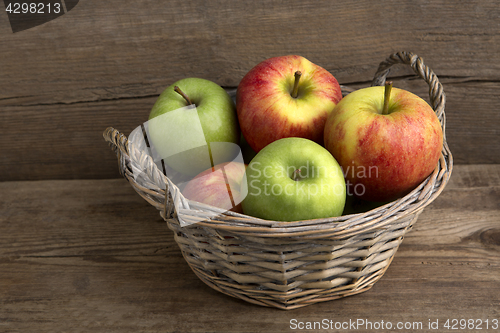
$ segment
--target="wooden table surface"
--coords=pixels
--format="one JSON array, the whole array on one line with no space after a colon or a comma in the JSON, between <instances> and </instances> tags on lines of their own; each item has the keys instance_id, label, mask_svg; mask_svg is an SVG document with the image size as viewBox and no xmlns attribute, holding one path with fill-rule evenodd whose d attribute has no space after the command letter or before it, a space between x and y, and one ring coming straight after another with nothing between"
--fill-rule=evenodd
<instances>
[{"instance_id":1,"label":"wooden table surface","mask_svg":"<svg viewBox=\"0 0 500 333\"><path fill-rule=\"evenodd\" d=\"M248 332L337 331L334 325L344 325L343 331L358 332L389 331L387 325L405 325L404 332L452 331L453 320L457 320L456 331L467 332L482 328L481 332L500 332L500 165L456 165L447 188L421 215L411 232L407 235L385 275L367 292L339 300L321 303L290 311L259 307L214 291L198 279L184 260L168 228L156 210L135 193L125 179L93 180L59 180L0 182L0 332ZM321 328L306 330L313 322L321 323ZM460 329L460 319L467 319L468 328ZM439 330L428 330L430 324L439 326ZM449 319L450 330L444 327Z\"/></svg>"}]
</instances>

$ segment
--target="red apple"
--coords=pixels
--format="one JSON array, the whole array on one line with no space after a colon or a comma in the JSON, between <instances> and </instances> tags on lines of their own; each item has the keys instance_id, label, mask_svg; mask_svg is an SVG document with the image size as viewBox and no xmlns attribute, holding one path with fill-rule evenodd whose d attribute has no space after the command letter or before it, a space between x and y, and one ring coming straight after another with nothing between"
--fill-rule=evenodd
<instances>
[{"instance_id":1,"label":"red apple","mask_svg":"<svg viewBox=\"0 0 500 333\"><path fill-rule=\"evenodd\" d=\"M341 89L336 79L331 73L301 56L290 55L271 58L260 63L250 70L241 81L237 89L236 98L236 105L239 122L243 135L254 151L258 152L268 144L279 139L287 137L301 137L323 144L323 130L328 115L342 98Z\"/></svg>"},{"instance_id":2,"label":"red apple","mask_svg":"<svg viewBox=\"0 0 500 333\"><path fill-rule=\"evenodd\" d=\"M407 91L395 88L389 83L386 88L378 86L361 89L347 95L335 108L328 118L324 134L325 146L341 165L346 178L348 192L368 201L384 201L393 200L408 193L428 177L437 166L443 146L443 134L441 125L433 109L421 98Z\"/></svg>"},{"instance_id":3,"label":"red apple","mask_svg":"<svg viewBox=\"0 0 500 333\"><path fill-rule=\"evenodd\" d=\"M204 171L188 182L182 193L188 199L196 201L224 209L242 213L241 202L243 199L240 187L245 171L246 165L241 162L232 162L222 163Z\"/></svg>"}]
</instances>

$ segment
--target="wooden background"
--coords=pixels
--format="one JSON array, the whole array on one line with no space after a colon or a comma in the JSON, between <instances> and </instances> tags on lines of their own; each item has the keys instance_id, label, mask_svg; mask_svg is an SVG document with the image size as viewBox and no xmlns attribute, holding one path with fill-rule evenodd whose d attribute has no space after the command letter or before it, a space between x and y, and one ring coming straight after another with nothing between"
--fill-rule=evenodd
<instances>
[{"instance_id":1,"label":"wooden background","mask_svg":"<svg viewBox=\"0 0 500 333\"><path fill-rule=\"evenodd\" d=\"M194 76L210 79L225 87L236 87L245 73L260 61L273 56L299 54L332 72L341 84L357 87L368 86L379 63L392 53L403 50L417 53L440 78L447 95L447 138L457 164L483 164L500 163L500 146L498 141L500 122L500 7L496 1L470 1L464 2L419 0L415 1L280 1L258 0L253 1L193 0L150 1L86 0L66 14L45 24L22 32L12 33L6 14L0 14L0 130L2 137L0 148L0 181L17 180L119 178L115 158L102 138L102 130L111 125L126 134L146 120L151 108L160 92L177 79ZM428 92L424 82L416 79L406 67L393 72L395 84L425 97Z\"/></svg>"}]
</instances>

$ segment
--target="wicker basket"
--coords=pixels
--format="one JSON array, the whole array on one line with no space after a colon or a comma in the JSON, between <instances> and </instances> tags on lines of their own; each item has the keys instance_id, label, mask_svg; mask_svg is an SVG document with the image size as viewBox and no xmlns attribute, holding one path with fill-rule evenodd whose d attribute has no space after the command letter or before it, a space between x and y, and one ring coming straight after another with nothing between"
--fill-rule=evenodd
<instances>
[{"instance_id":1,"label":"wicker basket","mask_svg":"<svg viewBox=\"0 0 500 333\"><path fill-rule=\"evenodd\" d=\"M112 128L107 128L103 135L117 155L121 173L144 199L158 209L172 231L186 261L201 280L217 291L255 304L289 310L320 302L332 300L366 291L382 276L390 264L404 236L416 221L423 208L430 204L443 190L452 172L453 160L445 138L441 157L433 173L413 191L404 197L367 212L331 218L292 222L269 221L231 212L226 212L218 208L187 200L180 191L159 169L149 156L128 143L127 137ZM400 52L392 55L380 64L372 85L384 85L391 66L395 64L407 64L429 85L430 102L445 130L445 97L442 86L434 72L425 66L421 58L409 52ZM182 213L183 218L204 219L204 221L181 228L177 213ZM139 183L133 178L133 169L147 170Z\"/></svg>"}]
</instances>

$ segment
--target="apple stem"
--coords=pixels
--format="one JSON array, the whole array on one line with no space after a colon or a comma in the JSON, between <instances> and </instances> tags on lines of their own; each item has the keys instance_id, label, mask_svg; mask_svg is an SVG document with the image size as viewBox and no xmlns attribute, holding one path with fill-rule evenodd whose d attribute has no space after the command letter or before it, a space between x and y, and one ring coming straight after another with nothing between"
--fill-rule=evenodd
<instances>
[{"instance_id":1,"label":"apple stem","mask_svg":"<svg viewBox=\"0 0 500 333\"><path fill-rule=\"evenodd\" d=\"M389 110L389 104L390 96L392 88L392 81L388 81L390 82L386 82L385 86L384 95L384 103L382 113L383 115L387 115Z\"/></svg>"},{"instance_id":2,"label":"apple stem","mask_svg":"<svg viewBox=\"0 0 500 333\"><path fill-rule=\"evenodd\" d=\"M294 85L291 96L294 98L296 98L298 97L298 93L299 81L302 74L301 71L296 71L294 75L295 77Z\"/></svg>"},{"instance_id":3,"label":"apple stem","mask_svg":"<svg viewBox=\"0 0 500 333\"><path fill-rule=\"evenodd\" d=\"M301 175L300 174L300 169L296 169L294 173L293 174L293 179L294 181L298 181L302 179Z\"/></svg>"},{"instance_id":4,"label":"apple stem","mask_svg":"<svg viewBox=\"0 0 500 333\"><path fill-rule=\"evenodd\" d=\"M192 102L186 94L177 86L175 86L174 89L174 91L181 95L186 101L189 104L187 105L191 105L193 104Z\"/></svg>"}]
</instances>

